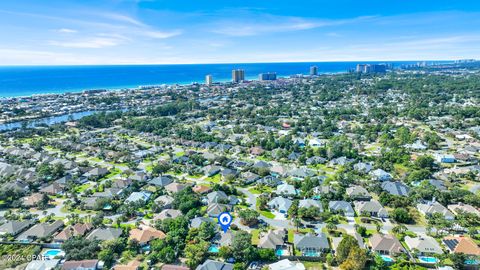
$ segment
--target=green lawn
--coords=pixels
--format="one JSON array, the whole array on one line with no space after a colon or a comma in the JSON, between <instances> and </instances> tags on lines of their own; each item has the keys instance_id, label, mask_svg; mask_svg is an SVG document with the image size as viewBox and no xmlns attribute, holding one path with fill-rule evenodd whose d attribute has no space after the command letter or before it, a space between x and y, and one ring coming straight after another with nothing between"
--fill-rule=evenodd
<instances>
[{"instance_id":1,"label":"green lawn","mask_svg":"<svg viewBox=\"0 0 480 270\"><path fill-rule=\"evenodd\" d=\"M221 181L221 175L219 174L217 174L212 177L208 177L204 180L215 183L220 183Z\"/></svg>"},{"instance_id":2,"label":"green lawn","mask_svg":"<svg viewBox=\"0 0 480 270\"><path fill-rule=\"evenodd\" d=\"M260 230L256 229L254 229L254 231L253 229L251 233L252 235L252 244L254 245L258 245L259 239Z\"/></svg>"},{"instance_id":3,"label":"green lawn","mask_svg":"<svg viewBox=\"0 0 480 270\"><path fill-rule=\"evenodd\" d=\"M259 207L259 201L257 200L256 208L259 213L263 216L267 218L273 219L274 217L275 219L275 215L269 211L265 210L260 210Z\"/></svg>"},{"instance_id":4,"label":"green lawn","mask_svg":"<svg viewBox=\"0 0 480 270\"><path fill-rule=\"evenodd\" d=\"M305 261L301 261L304 265L307 270L317 270L324 269L321 265L324 263L320 262L313 262Z\"/></svg>"},{"instance_id":5,"label":"green lawn","mask_svg":"<svg viewBox=\"0 0 480 270\"><path fill-rule=\"evenodd\" d=\"M288 242L293 243L294 239L294 234L298 232L297 231L296 229L288 229ZM299 228L298 233L306 234L307 233L314 233L314 231L313 229L303 228Z\"/></svg>"}]
</instances>

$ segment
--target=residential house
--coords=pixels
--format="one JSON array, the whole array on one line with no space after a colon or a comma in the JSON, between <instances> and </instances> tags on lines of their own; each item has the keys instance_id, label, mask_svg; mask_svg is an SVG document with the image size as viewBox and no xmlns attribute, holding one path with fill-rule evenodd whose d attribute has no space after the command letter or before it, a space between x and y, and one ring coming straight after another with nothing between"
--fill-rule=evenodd
<instances>
[{"instance_id":1,"label":"residential house","mask_svg":"<svg viewBox=\"0 0 480 270\"><path fill-rule=\"evenodd\" d=\"M282 184L283 182L278 178L274 176L265 176L265 177L258 180L257 183L260 184L271 187L277 187L277 186Z\"/></svg>"},{"instance_id":2,"label":"residential house","mask_svg":"<svg viewBox=\"0 0 480 270\"><path fill-rule=\"evenodd\" d=\"M39 203L42 202L43 198L44 195L40 193L35 193L23 198L22 204L26 207L34 207L38 206Z\"/></svg>"},{"instance_id":3,"label":"residential house","mask_svg":"<svg viewBox=\"0 0 480 270\"><path fill-rule=\"evenodd\" d=\"M417 204L417 208L420 212L426 216L430 216L434 214L434 213L438 213L445 217L445 219L450 220L454 220L455 216L455 215L442 205L434 200L434 201L423 203Z\"/></svg>"},{"instance_id":4,"label":"residential house","mask_svg":"<svg viewBox=\"0 0 480 270\"><path fill-rule=\"evenodd\" d=\"M370 172L373 168L373 167L372 163L369 163L359 162L355 164L354 164L353 168L358 172L366 174Z\"/></svg>"},{"instance_id":5,"label":"residential house","mask_svg":"<svg viewBox=\"0 0 480 270\"><path fill-rule=\"evenodd\" d=\"M59 266L60 260L58 259L51 259L49 260L33 260L28 263L25 269L26 270L52 270L57 269L58 264Z\"/></svg>"},{"instance_id":6,"label":"residential house","mask_svg":"<svg viewBox=\"0 0 480 270\"><path fill-rule=\"evenodd\" d=\"M381 183L381 188L392 195L401 196L407 196L409 192L409 188L404 184L400 182L396 181L395 182L391 181L386 181Z\"/></svg>"},{"instance_id":7,"label":"residential house","mask_svg":"<svg viewBox=\"0 0 480 270\"><path fill-rule=\"evenodd\" d=\"M375 217L379 217L383 218L388 217L388 211L377 201L372 201L355 201L354 203L354 207L356 211L359 215L367 215Z\"/></svg>"},{"instance_id":8,"label":"residential house","mask_svg":"<svg viewBox=\"0 0 480 270\"><path fill-rule=\"evenodd\" d=\"M303 167L295 169L289 172L289 175L295 178L300 179L304 179L308 177L312 177L316 174L313 171L307 168Z\"/></svg>"},{"instance_id":9,"label":"residential house","mask_svg":"<svg viewBox=\"0 0 480 270\"><path fill-rule=\"evenodd\" d=\"M120 265L116 265L111 269L114 270L136 270L140 269L141 262L137 261L138 260L134 260L127 263L128 264Z\"/></svg>"},{"instance_id":10,"label":"residential house","mask_svg":"<svg viewBox=\"0 0 480 270\"><path fill-rule=\"evenodd\" d=\"M192 219L191 219L190 223L190 227L193 228L198 228L204 223L214 223L214 220L212 218L204 217L196 217Z\"/></svg>"},{"instance_id":11,"label":"residential house","mask_svg":"<svg viewBox=\"0 0 480 270\"><path fill-rule=\"evenodd\" d=\"M294 234L294 240L295 248L301 252L303 256L319 256L320 254L330 250L329 243L327 237L324 233L321 233L317 236L310 234L303 235L301 234Z\"/></svg>"},{"instance_id":12,"label":"residential house","mask_svg":"<svg viewBox=\"0 0 480 270\"><path fill-rule=\"evenodd\" d=\"M159 230L157 230L151 227L145 226L143 226L143 227L130 230L129 240L135 240L139 245L144 246L149 244L151 240L159 239L163 239L166 237L165 233Z\"/></svg>"},{"instance_id":13,"label":"residential house","mask_svg":"<svg viewBox=\"0 0 480 270\"><path fill-rule=\"evenodd\" d=\"M77 224L69 226L64 229L54 237L54 241L57 242L64 242L70 238L76 236L83 236L91 230L93 229L93 228L92 224L88 223L77 223Z\"/></svg>"},{"instance_id":14,"label":"residential house","mask_svg":"<svg viewBox=\"0 0 480 270\"><path fill-rule=\"evenodd\" d=\"M477 216L480 216L480 211L476 208L468 204L465 204L460 202L460 203L448 205L447 208L456 215L458 215L462 213L466 213L473 214Z\"/></svg>"},{"instance_id":15,"label":"residential house","mask_svg":"<svg viewBox=\"0 0 480 270\"><path fill-rule=\"evenodd\" d=\"M330 201L329 204L329 208L330 212L335 213L340 213L348 217L354 217L355 215L355 213L350 203L345 201Z\"/></svg>"},{"instance_id":16,"label":"residential house","mask_svg":"<svg viewBox=\"0 0 480 270\"><path fill-rule=\"evenodd\" d=\"M378 234L374 234L370 239L370 242L371 250L380 254L385 255L392 255L399 254L405 252L405 251L399 240L394 236L392 235L385 235L377 233Z\"/></svg>"},{"instance_id":17,"label":"residential house","mask_svg":"<svg viewBox=\"0 0 480 270\"><path fill-rule=\"evenodd\" d=\"M0 236L6 235L15 236L24 231L31 226L34 222L30 220L26 220L22 221L12 220L13 221L8 221L0 226Z\"/></svg>"},{"instance_id":18,"label":"residential house","mask_svg":"<svg viewBox=\"0 0 480 270\"><path fill-rule=\"evenodd\" d=\"M208 259L202 264L197 266L196 270L233 270L233 264L226 263L218 261Z\"/></svg>"},{"instance_id":19,"label":"residential house","mask_svg":"<svg viewBox=\"0 0 480 270\"><path fill-rule=\"evenodd\" d=\"M280 229L278 230L271 230L269 231L261 237L260 238L258 242L257 247L261 248L278 250L277 249L285 248L285 242L286 234L285 230Z\"/></svg>"},{"instance_id":20,"label":"residential house","mask_svg":"<svg viewBox=\"0 0 480 270\"><path fill-rule=\"evenodd\" d=\"M63 221L57 220L57 221L50 223L43 223L37 224L27 230L19 235L16 240L23 241L32 241L41 238L46 238L51 236L56 232L61 229L64 225Z\"/></svg>"},{"instance_id":21,"label":"residential house","mask_svg":"<svg viewBox=\"0 0 480 270\"><path fill-rule=\"evenodd\" d=\"M56 182L53 182L53 183L45 187L40 189L40 193L42 193L50 195L63 195L65 190L65 186L60 184Z\"/></svg>"},{"instance_id":22,"label":"residential house","mask_svg":"<svg viewBox=\"0 0 480 270\"><path fill-rule=\"evenodd\" d=\"M268 269L271 270L304 270L306 269L302 262L293 262L287 259L284 259L279 261L268 265Z\"/></svg>"},{"instance_id":23,"label":"residential house","mask_svg":"<svg viewBox=\"0 0 480 270\"><path fill-rule=\"evenodd\" d=\"M356 185L352 186L351 186L346 189L346 195L353 199L354 200L369 200L371 199L371 195L369 193L364 187Z\"/></svg>"},{"instance_id":24,"label":"residential house","mask_svg":"<svg viewBox=\"0 0 480 270\"><path fill-rule=\"evenodd\" d=\"M101 178L107 175L109 172L107 169L103 168L94 168L83 175L89 179L93 180Z\"/></svg>"},{"instance_id":25,"label":"residential house","mask_svg":"<svg viewBox=\"0 0 480 270\"><path fill-rule=\"evenodd\" d=\"M476 256L480 256L480 249L478 246L470 237L466 236L446 236L442 241L445 246L450 253L462 253L467 255Z\"/></svg>"},{"instance_id":26,"label":"residential house","mask_svg":"<svg viewBox=\"0 0 480 270\"><path fill-rule=\"evenodd\" d=\"M148 181L148 184L153 185L159 187L164 187L172 183L173 183L174 179L172 177L168 176L161 176L152 179Z\"/></svg>"},{"instance_id":27,"label":"residential house","mask_svg":"<svg viewBox=\"0 0 480 270\"><path fill-rule=\"evenodd\" d=\"M323 207L322 206L321 201L310 199L303 199L299 201L299 208L308 208L312 207L317 208L321 211L323 211Z\"/></svg>"},{"instance_id":28,"label":"residential house","mask_svg":"<svg viewBox=\"0 0 480 270\"><path fill-rule=\"evenodd\" d=\"M298 192L297 191L293 185L288 184L284 183L286 184L282 184L278 186L277 185L276 193L280 195L292 196L297 195Z\"/></svg>"},{"instance_id":29,"label":"residential house","mask_svg":"<svg viewBox=\"0 0 480 270\"><path fill-rule=\"evenodd\" d=\"M118 228L98 228L94 230L87 236L87 240L91 240L96 239L102 241L106 241L113 240L119 238L122 234L122 229Z\"/></svg>"},{"instance_id":30,"label":"residential house","mask_svg":"<svg viewBox=\"0 0 480 270\"><path fill-rule=\"evenodd\" d=\"M155 203L156 203L162 206L162 209L170 209L172 206L172 202L173 204L174 199L172 196L168 195L161 195L155 199Z\"/></svg>"},{"instance_id":31,"label":"residential house","mask_svg":"<svg viewBox=\"0 0 480 270\"><path fill-rule=\"evenodd\" d=\"M152 194L153 193L151 193L147 191L142 191L138 192L132 192L129 196L124 202L125 204L134 203L147 203L150 198Z\"/></svg>"},{"instance_id":32,"label":"residential house","mask_svg":"<svg viewBox=\"0 0 480 270\"><path fill-rule=\"evenodd\" d=\"M387 172L382 169L377 169L372 171L371 170L370 174L374 180L383 181L387 181L392 179L392 178L391 174Z\"/></svg>"},{"instance_id":33,"label":"residential house","mask_svg":"<svg viewBox=\"0 0 480 270\"><path fill-rule=\"evenodd\" d=\"M419 253L417 255L425 256L435 254L443 254L443 251L441 247L435 239L429 236L424 236L414 237L406 236L404 240L408 248L412 251L415 251Z\"/></svg>"},{"instance_id":34,"label":"residential house","mask_svg":"<svg viewBox=\"0 0 480 270\"><path fill-rule=\"evenodd\" d=\"M169 184L165 186L165 189L168 193L173 194L177 193L190 186L190 185L173 182L174 183Z\"/></svg>"},{"instance_id":35,"label":"residential house","mask_svg":"<svg viewBox=\"0 0 480 270\"><path fill-rule=\"evenodd\" d=\"M98 260L83 260L79 261L65 261L61 269L64 270L94 270L101 269L100 264Z\"/></svg>"},{"instance_id":36,"label":"residential house","mask_svg":"<svg viewBox=\"0 0 480 270\"><path fill-rule=\"evenodd\" d=\"M207 213L209 217L216 217L220 214L224 212L228 211L232 208L229 205L216 203L211 203L213 204L209 204L207 208Z\"/></svg>"},{"instance_id":37,"label":"residential house","mask_svg":"<svg viewBox=\"0 0 480 270\"><path fill-rule=\"evenodd\" d=\"M282 213L286 214L291 206L293 202L289 199L282 197L277 197L273 199L267 204L271 209L274 209Z\"/></svg>"},{"instance_id":38,"label":"residential house","mask_svg":"<svg viewBox=\"0 0 480 270\"><path fill-rule=\"evenodd\" d=\"M164 210L160 212L161 213L155 215L153 219L156 220L164 220L168 218L175 218L182 215L181 211L174 209L164 209Z\"/></svg>"}]
</instances>

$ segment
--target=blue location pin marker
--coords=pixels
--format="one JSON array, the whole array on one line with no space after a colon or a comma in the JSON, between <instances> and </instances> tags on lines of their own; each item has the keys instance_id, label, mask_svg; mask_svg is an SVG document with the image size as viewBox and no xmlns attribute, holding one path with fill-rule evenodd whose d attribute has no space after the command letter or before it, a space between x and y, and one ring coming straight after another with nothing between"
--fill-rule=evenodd
<instances>
[{"instance_id":1,"label":"blue location pin marker","mask_svg":"<svg viewBox=\"0 0 480 270\"><path fill-rule=\"evenodd\" d=\"M222 212L218 217L218 221L221 227L224 232L225 233L226 233L230 226L232 221L232 216L227 212Z\"/></svg>"}]
</instances>

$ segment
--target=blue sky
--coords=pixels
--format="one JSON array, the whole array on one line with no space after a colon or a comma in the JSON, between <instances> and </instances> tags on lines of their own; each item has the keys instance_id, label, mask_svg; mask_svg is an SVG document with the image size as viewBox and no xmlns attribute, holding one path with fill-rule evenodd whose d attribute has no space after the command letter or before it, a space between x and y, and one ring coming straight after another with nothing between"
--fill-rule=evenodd
<instances>
[{"instance_id":1,"label":"blue sky","mask_svg":"<svg viewBox=\"0 0 480 270\"><path fill-rule=\"evenodd\" d=\"M29 0L8 0L0 2L0 65L124 64L271 62L400 60L441 60L465 58L480 58L480 2L472 0L372 0L366 1L336 0L298 1L266 0L260 1L156 0L51 0L47 1Z\"/></svg>"}]
</instances>

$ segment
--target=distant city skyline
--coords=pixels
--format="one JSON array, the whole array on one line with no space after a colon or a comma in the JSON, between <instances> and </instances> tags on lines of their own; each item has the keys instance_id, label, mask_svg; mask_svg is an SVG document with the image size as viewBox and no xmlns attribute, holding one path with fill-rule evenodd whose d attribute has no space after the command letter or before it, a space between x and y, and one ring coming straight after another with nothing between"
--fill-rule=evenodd
<instances>
[{"instance_id":1,"label":"distant city skyline","mask_svg":"<svg viewBox=\"0 0 480 270\"><path fill-rule=\"evenodd\" d=\"M368 61L429 60L450 60L480 57L480 3L466 0L452 1L445 0L405 1L396 0L386 1L377 0L362 2L346 0L328 1L254 1L248 0L239 2L213 1L115 0L94 1L90 0L51 0L47 4L32 0L21 0L0 3L0 35L4 37L0 43L0 65L84 65L232 63L291 62Z\"/></svg>"}]
</instances>

